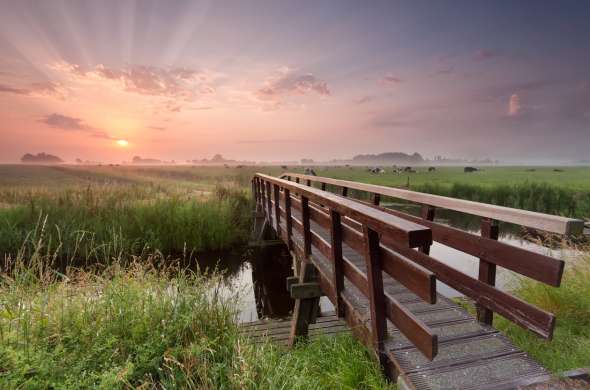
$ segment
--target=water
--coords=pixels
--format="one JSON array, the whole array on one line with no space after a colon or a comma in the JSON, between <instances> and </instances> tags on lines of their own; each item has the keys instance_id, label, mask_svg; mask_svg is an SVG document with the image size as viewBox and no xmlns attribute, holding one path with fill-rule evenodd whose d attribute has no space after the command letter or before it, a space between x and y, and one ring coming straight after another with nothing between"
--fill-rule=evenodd
<instances>
[{"instance_id":1,"label":"water","mask_svg":"<svg viewBox=\"0 0 590 390\"><path fill-rule=\"evenodd\" d=\"M259 251L242 248L231 252L214 254L199 260L200 266L214 267L217 263L219 268L225 271L227 292L239 291L241 297L239 322L255 321L260 318L282 318L288 316L294 304L286 289L286 277L293 275L290 256L285 249L269 248ZM576 253L571 250L547 248L536 242L524 239L519 227L508 224L500 224L500 234L499 241L531 251L562 259L566 261L575 257ZM431 245L430 256L442 261L446 264L474 278L478 277L479 259L439 243ZM446 210L437 210L434 221L479 235L480 218ZM518 274L498 266L496 286L503 290L510 290L518 281ZM449 297L458 297L462 294L437 280L437 292ZM389 207L416 215L419 215L420 208L406 205L389 205ZM322 297L320 304L322 311L329 311L334 309L327 297Z\"/></svg>"}]
</instances>

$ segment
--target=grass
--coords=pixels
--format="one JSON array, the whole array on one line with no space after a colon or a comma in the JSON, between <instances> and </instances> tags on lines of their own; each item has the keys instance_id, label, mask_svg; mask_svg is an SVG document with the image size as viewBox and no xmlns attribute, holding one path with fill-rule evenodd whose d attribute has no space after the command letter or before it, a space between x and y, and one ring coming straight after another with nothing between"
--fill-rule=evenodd
<instances>
[{"instance_id":1,"label":"grass","mask_svg":"<svg viewBox=\"0 0 590 390\"><path fill-rule=\"evenodd\" d=\"M152 258L146 258L125 267L116 262L100 273L70 269L66 275L55 273L39 260L33 268L21 261L11 274L0 275L0 389L85 388L109 388L278 389L332 388L337 389L379 389L388 387L366 349L349 336L313 341L289 351L270 344L254 345L240 337L234 321L238 306L236 296L220 293L220 278L215 275L204 275L172 268L158 268L150 266Z\"/></svg>"}]
</instances>

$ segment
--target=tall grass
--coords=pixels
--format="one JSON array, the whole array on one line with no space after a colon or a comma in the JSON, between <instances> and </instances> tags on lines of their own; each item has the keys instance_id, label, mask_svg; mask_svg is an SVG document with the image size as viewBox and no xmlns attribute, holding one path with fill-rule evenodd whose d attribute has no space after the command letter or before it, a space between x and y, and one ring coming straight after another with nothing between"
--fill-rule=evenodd
<instances>
[{"instance_id":1,"label":"tall grass","mask_svg":"<svg viewBox=\"0 0 590 390\"><path fill-rule=\"evenodd\" d=\"M17 259L11 274L0 274L0 389L32 388L106 388L277 389L333 388L338 389L375 389L387 387L375 363L364 348L349 336L314 341L289 351L270 344L254 345L240 337L235 321L239 299L235 294L220 293L220 276L205 275L175 268L161 268L150 265L159 262L156 255L134 261L125 268L117 261L99 273L69 268L66 274L60 274L45 264L48 259L41 256L33 266L22 258Z\"/></svg>"},{"instance_id":2,"label":"tall grass","mask_svg":"<svg viewBox=\"0 0 590 390\"><path fill-rule=\"evenodd\" d=\"M30 259L39 254L51 254L58 265L81 265L81 259L87 264L98 263L108 264L113 258L128 258L158 251L165 255L190 257L198 252L228 248L246 242L250 226L250 207L248 194L240 189L218 186L210 196L193 199L174 194L164 197L155 197L145 193L145 188L133 188L101 190L93 187L72 189L31 196L26 205L22 205L0 209L0 247L6 256L16 257L17 252L23 258Z\"/></svg>"}]
</instances>

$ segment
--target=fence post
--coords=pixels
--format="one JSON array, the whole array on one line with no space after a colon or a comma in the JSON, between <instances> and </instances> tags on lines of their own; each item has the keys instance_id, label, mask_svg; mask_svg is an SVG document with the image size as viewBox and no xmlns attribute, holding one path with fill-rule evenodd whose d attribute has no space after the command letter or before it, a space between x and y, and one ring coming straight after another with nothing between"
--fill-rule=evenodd
<instances>
[{"instance_id":1,"label":"fence post","mask_svg":"<svg viewBox=\"0 0 590 390\"><path fill-rule=\"evenodd\" d=\"M379 205L380 203L380 194L376 193L372 193L371 196L371 203L374 205Z\"/></svg>"},{"instance_id":2,"label":"fence post","mask_svg":"<svg viewBox=\"0 0 590 390\"><path fill-rule=\"evenodd\" d=\"M387 333L387 328L385 312L385 297L383 287L382 271L380 255L380 246L378 233L367 226L363 224L363 229L365 249L365 259L367 270L371 319L371 333L372 341L384 374L390 379L394 379L390 368L388 359L384 350L384 343Z\"/></svg>"},{"instance_id":3,"label":"fence post","mask_svg":"<svg viewBox=\"0 0 590 390\"><path fill-rule=\"evenodd\" d=\"M281 237L280 216L280 201L279 186L276 184L273 185L274 197L275 215L277 236L280 238Z\"/></svg>"},{"instance_id":4,"label":"fence post","mask_svg":"<svg viewBox=\"0 0 590 390\"><path fill-rule=\"evenodd\" d=\"M326 191L326 183L322 182L321 185L321 189L322 191Z\"/></svg>"},{"instance_id":5,"label":"fence post","mask_svg":"<svg viewBox=\"0 0 590 390\"><path fill-rule=\"evenodd\" d=\"M488 262L484 258L480 258L479 267L479 280L490 285L495 286L496 276L496 265ZM499 230L498 221L488 218L482 218L481 223L481 236L488 239L497 240L499 236ZM493 311L490 310L481 305L476 305L477 313L477 320L485 324L492 325L493 321Z\"/></svg>"},{"instance_id":6,"label":"fence post","mask_svg":"<svg viewBox=\"0 0 590 390\"><path fill-rule=\"evenodd\" d=\"M421 218L428 221L433 221L435 216L435 207L433 206L427 205L423 205L421 209ZM429 254L430 252L430 248L431 244L424 244L420 249L421 253Z\"/></svg>"},{"instance_id":7,"label":"fence post","mask_svg":"<svg viewBox=\"0 0 590 390\"><path fill-rule=\"evenodd\" d=\"M287 241L287 245L290 251L293 249L292 238L292 226L291 207L291 203L290 190L286 188L284 190L285 201L286 227Z\"/></svg>"},{"instance_id":8,"label":"fence post","mask_svg":"<svg viewBox=\"0 0 590 390\"><path fill-rule=\"evenodd\" d=\"M307 179L309 180L306 180L306 184L307 186L311 186L311 180Z\"/></svg>"},{"instance_id":9,"label":"fence post","mask_svg":"<svg viewBox=\"0 0 590 390\"><path fill-rule=\"evenodd\" d=\"M271 184L267 180L266 185L266 193L267 197L266 199L267 203L266 208L267 206L267 213L268 217L269 225L272 226L272 219L271 221L272 213L271 194Z\"/></svg>"},{"instance_id":10,"label":"fence post","mask_svg":"<svg viewBox=\"0 0 590 390\"><path fill-rule=\"evenodd\" d=\"M343 197L347 197L348 193L348 188L346 187L342 187L341 190L341 194Z\"/></svg>"},{"instance_id":11,"label":"fence post","mask_svg":"<svg viewBox=\"0 0 590 390\"><path fill-rule=\"evenodd\" d=\"M336 299L336 312L339 317L344 317L344 306L342 300L341 293L344 287L343 257L342 256L342 236L341 217L339 213L333 210L330 210L331 230L330 228L331 240L331 259L333 263L333 284L335 289Z\"/></svg>"}]
</instances>

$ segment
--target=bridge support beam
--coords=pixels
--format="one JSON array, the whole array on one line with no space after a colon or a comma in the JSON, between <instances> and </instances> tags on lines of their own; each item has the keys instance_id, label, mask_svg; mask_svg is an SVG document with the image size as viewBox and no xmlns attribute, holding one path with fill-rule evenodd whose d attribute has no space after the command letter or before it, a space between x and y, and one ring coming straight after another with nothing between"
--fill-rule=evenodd
<instances>
[{"instance_id":1,"label":"bridge support beam","mask_svg":"<svg viewBox=\"0 0 590 390\"><path fill-rule=\"evenodd\" d=\"M289 341L289 346L294 346L299 339L306 338L308 334L309 324L314 323L319 313L319 297L308 298L296 299L294 308ZM299 284L313 283L317 282L317 271L314 265L310 263L307 259L302 259L300 267L299 278ZM291 285L291 290L295 285Z\"/></svg>"}]
</instances>

